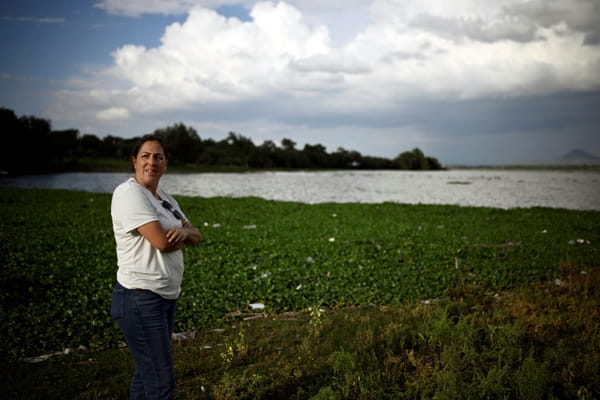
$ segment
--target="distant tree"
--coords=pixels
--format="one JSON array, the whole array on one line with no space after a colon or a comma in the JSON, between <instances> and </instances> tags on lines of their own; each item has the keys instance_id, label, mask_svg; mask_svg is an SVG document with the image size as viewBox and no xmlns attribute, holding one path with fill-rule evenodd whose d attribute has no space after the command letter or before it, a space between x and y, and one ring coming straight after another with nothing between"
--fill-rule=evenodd
<instances>
[{"instance_id":1,"label":"distant tree","mask_svg":"<svg viewBox=\"0 0 600 400\"><path fill-rule=\"evenodd\" d=\"M225 139L218 141L212 139L202 140L194 128L179 123L165 128L155 130L154 133L161 135L167 144L169 161L172 165L195 164L199 165L232 166L259 168L332 168L349 169L442 169L437 159L427 156L418 148L401 153L394 160L380 157L363 156L357 151L339 148L330 155L322 144L306 144L302 150L296 148L296 142L288 138L282 139L280 148L272 140L267 140L257 147L250 138L230 131ZM94 157L128 159L133 144L139 137L126 139L109 135L102 140L92 134L86 134L80 137L78 131L74 129L51 131L51 121L31 116L18 117L11 109L0 108L0 134L9 151L0 160L0 170L11 172L39 172L80 167L80 157Z\"/></svg>"},{"instance_id":2,"label":"distant tree","mask_svg":"<svg viewBox=\"0 0 600 400\"><path fill-rule=\"evenodd\" d=\"M298 155L298 151L295 147L297 143L288 138L281 139L281 144L282 148L280 152L278 150L276 158L278 166L286 168L297 168L301 167L300 163L300 159Z\"/></svg>"},{"instance_id":3,"label":"distant tree","mask_svg":"<svg viewBox=\"0 0 600 400\"><path fill-rule=\"evenodd\" d=\"M414 170L418 169L417 166L417 155L420 151L419 150L416 154L414 150L412 151L407 151L403 152L396 157L394 161L399 168L405 170ZM417 150L419 149L414 149Z\"/></svg>"},{"instance_id":4,"label":"distant tree","mask_svg":"<svg viewBox=\"0 0 600 400\"><path fill-rule=\"evenodd\" d=\"M292 151L296 150L295 148L296 144L297 143L292 140L287 138L283 138L285 139L282 139L281 144L284 151Z\"/></svg>"},{"instance_id":5,"label":"distant tree","mask_svg":"<svg viewBox=\"0 0 600 400\"><path fill-rule=\"evenodd\" d=\"M248 167L256 148L255 144L251 139L235 133L230 131L225 141L228 146L226 146L226 152L229 157L229 164L235 166Z\"/></svg>"},{"instance_id":6,"label":"distant tree","mask_svg":"<svg viewBox=\"0 0 600 400\"><path fill-rule=\"evenodd\" d=\"M278 149L276 144L271 140L266 140L259 146L264 149L270 153L275 153L277 150Z\"/></svg>"},{"instance_id":7,"label":"distant tree","mask_svg":"<svg viewBox=\"0 0 600 400\"><path fill-rule=\"evenodd\" d=\"M333 166L337 168L359 168L362 164L362 154L356 151L351 151L347 150L340 146L332 155Z\"/></svg>"},{"instance_id":8,"label":"distant tree","mask_svg":"<svg viewBox=\"0 0 600 400\"><path fill-rule=\"evenodd\" d=\"M9 135L10 136L16 135L21 128L21 125L17 116L13 110L1 107L0 110L0 130L3 139L8 139Z\"/></svg>"},{"instance_id":9,"label":"distant tree","mask_svg":"<svg viewBox=\"0 0 600 400\"><path fill-rule=\"evenodd\" d=\"M51 131L51 122L48 120L39 118L32 116L23 116L19 118L20 124L30 137L34 139L46 140Z\"/></svg>"},{"instance_id":10,"label":"distant tree","mask_svg":"<svg viewBox=\"0 0 600 400\"><path fill-rule=\"evenodd\" d=\"M362 159L362 163L360 168L365 169L394 169L394 164L392 160L386 158L378 157L364 156Z\"/></svg>"},{"instance_id":11,"label":"distant tree","mask_svg":"<svg viewBox=\"0 0 600 400\"><path fill-rule=\"evenodd\" d=\"M194 128L185 126L183 123L179 123L165 128L155 130L154 134L160 135L164 140L169 153L168 155L169 163L173 165L181 165L194 162L197 158L201 150L201 140Z\"/></svg>"},{"instance_id":12,"label":"distant tree","mask_svg":"<svg viewBox=\"0 0 600 400\"><path fill-rule=\"evenodd\" d=\"M87 157L101 157L105 154L102 140L95 135L91 134L84 134L78 141L78 147L77 152L78 156Z\"/></svg>"},{"instance_id":13,"label":"distant tree","mask_svg":"<svg viewBox=\"0 0 600 400\"><path fill-rule=\"evenodd\" d=\"M23 158L27 152L26 143L24 136L23 128L17 116L14 111L6 108L0 108L0 137L3 143L4 155L0 159L0 170L10 172L16 171L20 170L21 166L24 162Z\"/></svg>"},{"instance_id":14,"label":"distant tree","mask_svg":"<svg viewBox=\"0 0 600 400\"><path fill-rule=\"evenodd\" d=\"M23 138L27 148L27 158L28 162L25 166L26 170L33 172L43 172L49 169L49 162L51 155L49 151L50 147L50 140L51 124L49 120L33 117L35 116L23 116L18 118L23 130Z\"/></svg>"},{"instance_id":15,"label":"distant tree","mask_svg":"<svg viewBox=\"0 0 600 400\"><path fill-rule=\"evenodd\" d=\"M133 143L138 138L125 139L111 135L107 135L102 141L103 146L102 147L103 152L102 156L106 157L110 157L117 158L121 160L128 160L130 156Z\"/></svg>"},{"instance_id":16,"label":"distant tree","mask_svg":"<svg viewBox=\"0 0 600 400\"><path fill-rule=\"evenodd\" d=\"M67 169L77 164L78 154L77 155L79 131L75 129L67 129L69 130L52 131L49 136L49 146L48 150L51 163L56 169Z\"/></svg>"},{"instance_id":17,"label":"distant tree","mask_svg":"<svg viewBox=\"0 0 600 400\"><path fill-rule=\"evenodd\" d=\"M431 157L427 156L429 157L426 157L427 161L427 165L429 170L439 170L443 169L442 165L441 164L437 159L438 158Z\"/></svg>"},{"instance_id":18,"label":"distant tree","mask_svg":"<svg viewBox=\"0 0 600 400\"><path fill-rule=\"evenodd\" d=\"M323 145L319 144L314 145L306 144L304 147L303 152L307 161L306 167L313 168L325 168L329 167L330 163L329 156L326 149Z\"/></svg>"},{"instance_id":19,"label":"distant tree","mask_svg":"<svg viewBox=\"0 0 600 400\"><path fill-rule=\"evenodd\" d=\"M275 164L274 159L277 148L275 144L271 141L264 141L261 145L257 146L255 145L251 148L248 160L248 166L252 168L274 168Z\"/></svg>"},{"instance_id":20,"label":"distant tree","mask_svg":"<svg viewBox=\"0 0 600 400\"><path fill-rule=\"evenodd\" d=\"M52 166L50 162L51 154L49 135L51 131L51 124L49 120L28 116L17 117L13 110L2 108L0 110L0 132L3 142L3 146L6 150L3 159L0 164L3 171L20 173L35 172L42 172L52 170Z\"/></svg>"},{"instance_id":21,"label":"distant tree","mask_svg":"<svg viewBox=\"0 0 600 400\"><path fill-rule=\"evenodd\" d=\"M400 154L394 159L394 163L396 164L397 168L409 170L417 170L438 169L442 168L439 162L434 158L430 157L426 157L422 151L418 148L416 148L411 151L404 152Z\"/></svg>"},{"instance_id":22,"label":"distant tree","mask_svg":"<svg viewBox=\"0 0 600 400\"><path fill-rule=\"evenodd\" d=\"M253 168L274 168L279 166L277 161L280 150L274 142L270 140L266 140L260 145L254 148L249 161L249 166Z\"/></svg>"}]
</instances>

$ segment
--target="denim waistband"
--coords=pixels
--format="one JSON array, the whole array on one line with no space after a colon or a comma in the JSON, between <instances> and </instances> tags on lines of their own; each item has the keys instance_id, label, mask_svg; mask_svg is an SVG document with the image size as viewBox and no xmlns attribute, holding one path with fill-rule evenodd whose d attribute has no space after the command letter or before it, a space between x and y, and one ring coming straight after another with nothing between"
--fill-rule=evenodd
<instances>
[{"instance_id":1,"label":"denim waistband","mask_svg":"<svg viewBox=\"0 0 600 400\"><path fill-rule=\"evenodd\" d=\"M126 291L135 292L142 292L155 293L151 291L146 289L135 288L131 289L127 288L122 285L117 281L114 287L114 289Z\"/></svg>"}]
</instances>

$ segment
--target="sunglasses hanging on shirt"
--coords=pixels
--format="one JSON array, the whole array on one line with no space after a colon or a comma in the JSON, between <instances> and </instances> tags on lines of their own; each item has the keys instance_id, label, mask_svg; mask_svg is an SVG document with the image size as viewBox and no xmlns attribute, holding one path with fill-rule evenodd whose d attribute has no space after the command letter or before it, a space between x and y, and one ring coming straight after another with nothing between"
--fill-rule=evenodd
<instances>
[{"instance_id":1,"label":"sunglasses hanging on shirt","mask_svg":"<svg viewBox=\"0 0 600 400\"><path fill-rule=\"evenodd\" d=\"M168 201L164 200L161 203L164 208L168 210L179 220L183 219L183 218L182 214L171 205Z\"/></svg>"}]
</instances>

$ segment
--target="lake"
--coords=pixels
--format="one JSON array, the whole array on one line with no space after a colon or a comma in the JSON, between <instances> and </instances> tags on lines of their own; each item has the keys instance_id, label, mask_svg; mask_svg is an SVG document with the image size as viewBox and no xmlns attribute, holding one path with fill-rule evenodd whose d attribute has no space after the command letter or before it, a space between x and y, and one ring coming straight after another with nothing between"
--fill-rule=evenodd
<instances>
[{"instance_id":1,"label":"lake","mask_svg":"<svg viewBox=\"0 0 600 400\"><path fill-rule=\"evenodd\" d=\"M162 187L171 194L190 196L213 197L239 197L254 196L266 199L310 203L337 202L350 202L369 203L392 202L415 204L446 204L506 208L529 207L537 206L584 210L600 210L600 171L496 170L459 169L444 171L362 171L211 173L186 174L168 173L161 180ZM15 177L0 177L0 187L39 188L55 188L110 193L117 185L129 177L128 173L62 173L60 174L34 175Z\"/></svg>"}]
</instances>

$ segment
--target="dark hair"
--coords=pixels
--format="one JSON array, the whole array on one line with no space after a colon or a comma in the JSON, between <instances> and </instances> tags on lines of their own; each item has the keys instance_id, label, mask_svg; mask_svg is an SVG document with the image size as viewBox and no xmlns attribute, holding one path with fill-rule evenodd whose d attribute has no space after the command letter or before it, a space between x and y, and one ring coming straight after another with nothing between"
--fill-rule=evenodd
<instances>
[{"instance_id":1,"label":"dark hair","mask_svg":"<svg viewBox=\"0 0 600 400\"><path fill-rule=\"evenodd\" d=\"M164 153L166 159L168 159L167 152L163 139L160 135L154 134L147 134L138 139L133 145L131 153L131 157L137 157L138 153L139 153L140 149L145 142L151 141L155 141L160 143Z\"/></svg>"}]
</instances>

